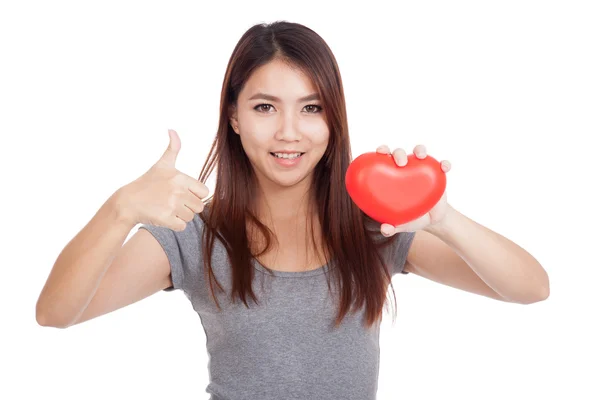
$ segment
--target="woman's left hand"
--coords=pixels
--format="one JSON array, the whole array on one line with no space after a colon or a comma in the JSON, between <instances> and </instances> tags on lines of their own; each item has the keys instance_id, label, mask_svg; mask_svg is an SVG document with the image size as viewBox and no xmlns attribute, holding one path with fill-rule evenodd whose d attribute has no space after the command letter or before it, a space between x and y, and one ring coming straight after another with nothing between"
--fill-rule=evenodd
<instances>
[{"instance_id":1,"label":"woman's left hand","mask_svg":"<svg viewBox=\"0 0 600 400\"><path fill-rule=\"evenodd\" d=\"M439 201L424 215L410 222L396 226L385 223L381 224L381 233L385 236L391 236L400 232L411 232L425 229L442 222L447 213L449 207L447 200L446 192L445 191ZM391 153L396 163L400 167L407 165L407 153L401 148L396 148L392 153L387 145L382 145L377 148L377 153L387 154ZM418 145L413 149L413 153L417 158L422 159L427 156L425 145ZM451 166L450 161L444 160L440 162L440 168L446 173L450 170Z\"/></svg>"}]
</instances>

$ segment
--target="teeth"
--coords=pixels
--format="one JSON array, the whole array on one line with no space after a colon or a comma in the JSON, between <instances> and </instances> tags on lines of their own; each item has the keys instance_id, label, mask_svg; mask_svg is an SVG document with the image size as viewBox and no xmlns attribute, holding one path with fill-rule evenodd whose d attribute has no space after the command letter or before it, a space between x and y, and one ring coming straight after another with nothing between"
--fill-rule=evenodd
<instances>
[{"instance_id":1,"label":"teeth","mask_svg":"<svg viewBox=\"0 0 600 400\"><path fill-rule=\"evenodd\" d=\"M303 153L273 153L277 158L294 159L300 156Z\"/></svg>"}]
</instances>

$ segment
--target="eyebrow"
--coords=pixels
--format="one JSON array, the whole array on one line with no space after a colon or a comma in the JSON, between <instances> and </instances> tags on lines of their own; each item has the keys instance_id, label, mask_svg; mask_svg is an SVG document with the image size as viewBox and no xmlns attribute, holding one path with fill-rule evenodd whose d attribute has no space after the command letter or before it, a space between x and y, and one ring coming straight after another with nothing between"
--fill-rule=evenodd
<instances>
[{"instance_id":1,"label":"eyebrow","mask_svg":"<svg viewBox=\"0 0 600 400\"><path fill-rule=\"evenodd\" d=\"M278 97L263 93L258 93L249 98L249 100L259 99L263 99L276 102L282 101ZM318 93L314 93L307 96L303 97L298 100L298 102L301 102L315 100L320 100L319 94Z\"/></svg>"}]
</instances>

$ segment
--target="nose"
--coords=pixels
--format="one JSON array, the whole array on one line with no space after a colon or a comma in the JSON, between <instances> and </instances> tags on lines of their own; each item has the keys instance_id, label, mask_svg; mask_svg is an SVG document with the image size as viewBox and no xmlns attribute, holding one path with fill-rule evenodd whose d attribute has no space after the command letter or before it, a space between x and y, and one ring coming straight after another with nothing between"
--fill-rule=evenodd
<instances>
[{"instance_id":1,"label":"nose","mask_svg":"<svg viewBox=\"0 0 600 400\"><path fill-rule=\"evenodd\" d=\"M277 140L286 141L297 141L301 139L301 135L300 131L296 128L296 124L295 117L291 112L287 115L283 115L280 119L275 137Z\"/></svg>"}]
</instances>

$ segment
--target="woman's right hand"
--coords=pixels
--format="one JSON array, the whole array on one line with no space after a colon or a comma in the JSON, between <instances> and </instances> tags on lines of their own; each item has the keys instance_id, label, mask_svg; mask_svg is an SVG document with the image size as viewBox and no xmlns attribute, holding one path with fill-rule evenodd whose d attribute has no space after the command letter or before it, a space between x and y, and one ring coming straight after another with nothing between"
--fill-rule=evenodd
<instances>
[{"instance_id":1,"label":"woman's right hand","mask_svg":"<svg viewBox=\"0 0 600 400\"><path fill-rule=\"evenodd\" d=\"M208 188L200 181L179 171L175 167L176 159L181 146L180 138L174 130L169 130L170 143L168 147L158 161L145 173L134 181L120 188L117 194L118 211L123 218L134 224L140 223L166 227L176 231L181 231L185 229L187 222L191 221L196 213L200 213L204 207L202 199L208 196L209 192Z\"/></svg>"}]
</instances>

